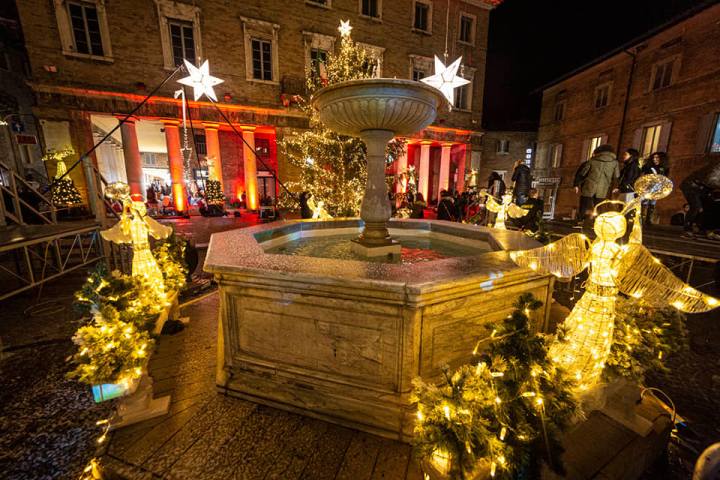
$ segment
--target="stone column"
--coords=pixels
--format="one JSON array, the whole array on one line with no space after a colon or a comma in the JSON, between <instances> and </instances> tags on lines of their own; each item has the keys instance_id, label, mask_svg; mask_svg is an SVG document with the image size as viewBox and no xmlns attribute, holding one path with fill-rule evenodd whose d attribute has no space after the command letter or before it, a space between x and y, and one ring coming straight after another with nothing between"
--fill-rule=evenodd
<instances>
[{"instance_id":1,"label":"stone column","mask_svg":"<svg viewBox=\"0 0 720 480\"><path fill-rule=\"evenodd\" d=\"M177 211L184 212L187 210L187 197L184 176L184 163L181 148L179 127L180 121L176 120L162 120L164 127L167 149L169 167L171 179L171 187L174 204Z\"/></svg>"},{"instance_id":2,"label":"stone column","mask_svg":"<svg viewBox=\"0 0 720 480\"><path fill-rule=\"evenodd\" d=\"M432 143L431 141L421 141L421 150L419 168L417 172L418 178L418 192L422 194L426 202L428 202L429 180L430 147Z\"/></svg>"},{"instance_id":3,"label":"stone column","mask_svg":"<svg viewBox=\"0 0 720 480\"><path fill-rule=\"evenodd\" d=\"M203 122L205 133L207 153L207 157L214 157L214 165L213 172L207 172L212 176L213 173L215 177L223 186L223 176L222 165L219 142L218 132L219 124Z\"/></svg>"},{"instance_id":4,"label":"stone column","mask_svg":"<svg viewBox=\"0 0 720 480\"><path fill-rule=\"evenodd\" d=\"M246 207L250 210L258 210L257 176L257 169L255 151L255 140L254 133L256 126L242 126L243 146L244 173L246 202Z\"/></svg>"},{"instance_id":5,"label":"stone column","mask_svg":"<svg viewBox=\"0 0 720 480\"><path fill-rule=\"evenodd\" d=\"M361 207L361 217L366 224L359 239L360 244L368 247L389 245L391 242L386 224L391 215L391 211L385 179L385 151L387 144L393 137L393 132L385 130L369 130L361 132L361 138L365 142L367 150L367 179L366 188Z\"/></svg>"},{"instance_id":6,"label":"stone column","mask_svg":"<svg viewBox=\"0 0 720 480\"><path fill-rule=\"evenodd\" d=\"M450 160L450 156L452 145L452 143L443 143L441 149L441 161L439 175L439 191L448 190L449 186ZM438 195L438 201L441 199Z\"/></svg>"},{"instance_id":7,"label":"stone column","mask_svg":"<svg viewBox=\"0 0 720 480\"><path fill-rule=\"evenodd\" d=\"M465 189L465 176L466 164L467 152L468 152L466 144L463 144L460 149L461 149L460 155L458 157L457 173L457 177L456 188L458 192L463 192Z\"/></svg>"},{"instance_id":8,"label":"stone column","mask_svg":"<svg viewBox=\"0 0 720 480\"><path fill-rule=\"evenodd\" d=\"M401 155L395 160L395 172L398 179L396 186L396 193L405 193L406 189L407 182L407 178L403 179L402 175L406 173L407 169L407 150L408 146L406 143L405 149Z\"/></svg>"},{"instance_id":9,"label":"stone column","mask_svg":"<svg viewBox=\"0 0 720 480\"><path fill-rule=\"evenodd\" d=\"M131 194L138 194L144 197L142 161L139 148L135 122L136 118L130 118L120 126L126 175Z\"/></svg>"}]
</instances>

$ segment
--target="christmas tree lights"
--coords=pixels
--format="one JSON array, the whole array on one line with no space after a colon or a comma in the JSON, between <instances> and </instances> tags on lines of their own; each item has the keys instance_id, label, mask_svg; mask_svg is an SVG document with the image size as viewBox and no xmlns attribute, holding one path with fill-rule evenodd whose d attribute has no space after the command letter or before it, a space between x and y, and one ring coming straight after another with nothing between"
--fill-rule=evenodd
<instances>
[{"instance_id":1,"label":"christmas tree lights","mask_svg":"<svg viewBox=\"0 0 720 480\"><path fill-rule=\"evenodd\" d=\"M532 332L529 316L543 304L526 293L515 304L513 313L501 322L489 326L490 337L479 342L474 352L476 363L463 366L454 372L444 369L442 382L437 386L418 379L414 382L413 400L418 404L414 442L416 454L426 462L426 467L448 479L495 478L539 478L542 462L557 472L562 472L560 433L566 428L577 411L577 404L572 392L573 381L549 360L546 337ZM481 342L489 342L489 353L477 356Z\"/></svg>"},{"instance_id":2,"label":"christmas tree lights","mask_svg":"<svg viewBox=\"0 0 720 480\"><path fill-rule=\"evenodd\" d=\"M206 159L208 173L208 177L205 182L205 197L209 205L224 205L225 201L225 196L222 189L222 185L219 179L216 169L215 158L209 155Z\"/></svg>"},{"instance_id":3,"label":"christmas tree lights","mask_svg":"<svg viewBox=\"0 0 720 480\"><path fill-rule=\"evenodd\" d=\"M289 136L278 142L290 164L298 173L299 180L287 183L288 188L297 193L308 191L319 205L321 201L330 216L358 216L367 178L366 163L366 149L364 143L358 138L340 135L326 128L320 121L317 111L301 100L300 107L309 118L310 128L294 136ZM344 22L341 28L340 48L336 53L330 52L319 75L314 71L308 71L306 81L308 93L312 94L323 87L347 80L370 78L374 76L376 61L361 47L357 46L351 38L349 22ZM278 198L281 207L297 208L296 199L286 194ZM388 155L397 158L402 148L401 142L393 141L388 144Z\"/></svg>"},{"instance_id":4,"label":"christmas tree lights","mask_svg":"<svg viewBox=\"0 0 720 480\"><path fill-rule=\"evenodd\" d=\"M74 182L67 173L67 167L65 163L65 159L76 153L70 146L60 151L51 150L43 156L43 161L56 161L56 174L51 185L51 200L54 205L60 207L70 207L79 205L83 203L82 198Z\"/></svg>"}]
</instances>

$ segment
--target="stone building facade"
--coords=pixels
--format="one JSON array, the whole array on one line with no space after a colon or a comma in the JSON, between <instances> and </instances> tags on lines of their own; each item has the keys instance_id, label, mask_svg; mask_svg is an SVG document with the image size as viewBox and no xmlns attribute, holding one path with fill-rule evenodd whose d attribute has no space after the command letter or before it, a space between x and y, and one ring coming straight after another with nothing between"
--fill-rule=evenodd
<instances>
[{"instance_id":1,"label":"stone building facade","mask_svg":"<svg viewBox=\"0 0 720 480\"><path fill-rule=\"evenodd\" d=\"M498 172L510 188L514 163L518 160L522 160L532 168L535 156L537 132L529 131L496 131L486 130L481 140L481 159L480 166L477 172L477 182L480 188L486 186L489 175L493 172Z\"/></svg>"},{"instance_id":2,"label":"stone building facade","mask_svg":"<svg viewBox=\"0 0 720 480\"><path fill-rule=\"evenodd\" d=\"M555 207L555 217L569 217L578 206L578 198L572 189L575 172L596 145L608 143L620 151L630 147L638 149L644 158L656 151L668 152L670 164L670 177L677 187L688 174L709 162L720 162L720 65L716 60L720 52L720 4L706 4L577 70L544 88L540 121L535 175L559 186ZM666 223L671 215L683 206L684 198L676 187L670 197L657 204L660 221Z\"/></svg>"},{"instance_id":3,"label":"stone building facade","mask_svg":"<svg viewBox=\"0 0 720 480\"><path fill-rule=\"evenodd\" d=\"M31 84L46 148L60 148L71 143L77 152L85 152L160 84L156 94L93 154L93 160L107 179L127 180L135 192L142 192L152 180L171 183L177 194L184 188L183 176L200 178L207 174L202 161L184 161L180 149L184 144L180 100L173 97L182 73L161 84L185 57L197 65L208 59L212 75L225 80L216 89L221 113L208 101L189 102L190 121L198 155L213 157L225 194L231 201L246 193L249 208L257 208L259 196L274 196L277 186L271 172L283 180L293 176L275 142L308 126L307 120L298 108L295 95L303 95L305 71L318 65L339 41L339 20L350 19L353 38L375 58L377 76L418 79L432 74L432 55L443 55L448 3L429 0L309 0L289 2L250 0L242 2L204 0L22 0L18 6L30 64ZM462 188L466 161L479 146L489 13L499 0L450 0L448 58L463 57L464 73L472 82L462 90L459 107L441 115L434 124L410 140L405 157L397 160L396 171L402 173L407 166L415 165L429 198L445 187ZM82 168L70 174L83 192Z\"/></svg>"}]
</instances>

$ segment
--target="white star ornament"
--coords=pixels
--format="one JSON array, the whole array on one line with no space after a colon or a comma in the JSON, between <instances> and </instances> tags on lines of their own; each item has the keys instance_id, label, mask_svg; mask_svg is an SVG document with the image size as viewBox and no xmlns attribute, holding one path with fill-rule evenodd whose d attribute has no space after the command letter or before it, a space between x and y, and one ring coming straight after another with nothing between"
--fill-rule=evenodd
<instances>
[{"instance_id":1,"label":"white star ornament","mask_svg":"<svg viewBox=\"0 0 720 480\"><path fill-rule=\"evenodd\" d=\"M178 80L178 83L192 87L195 101L199 100L204 95L214 101L218 101L215 93L213 87L224 81L209 74L209 62L207 60L198 68L187 60L183 60L190 76Z\"/></svg>"}]
</instances>

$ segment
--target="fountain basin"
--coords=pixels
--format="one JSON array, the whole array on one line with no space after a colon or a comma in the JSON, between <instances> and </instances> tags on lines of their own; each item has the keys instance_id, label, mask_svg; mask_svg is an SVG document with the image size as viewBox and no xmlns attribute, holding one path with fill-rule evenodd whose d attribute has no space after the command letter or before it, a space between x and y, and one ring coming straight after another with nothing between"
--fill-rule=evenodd
<instances>
[{"instance_id":1,"label":"fountain basin","mask_svg":"<svg viewBox=\"0 0 720 480\"><path fill-rule=\"evenodd\" d=\"M352 235L362 230L362 221L353 218L328 221L300 221L282 222L213 234L204 268L213 273L219 285L221 299L217 377L217 387L223 392L395 439L410 440L415 412L410 404L411 380L418 375L427 380L440 379L442 365L456 367L470 360L477 341L489 337L483 325L507 316L520 293L531 292L547 304L551 293L551 278L515 266L507 251L537 247L537 243L520 232L496 230L441 221L395 220L389 222L391 233L425 240L437 239L470 249L470 255L428 260L410 264L360 261L267 253L299 239ZM547 309L542 308L535 320L538 329L545 329Z\"/></svg>"}]
</instances>

